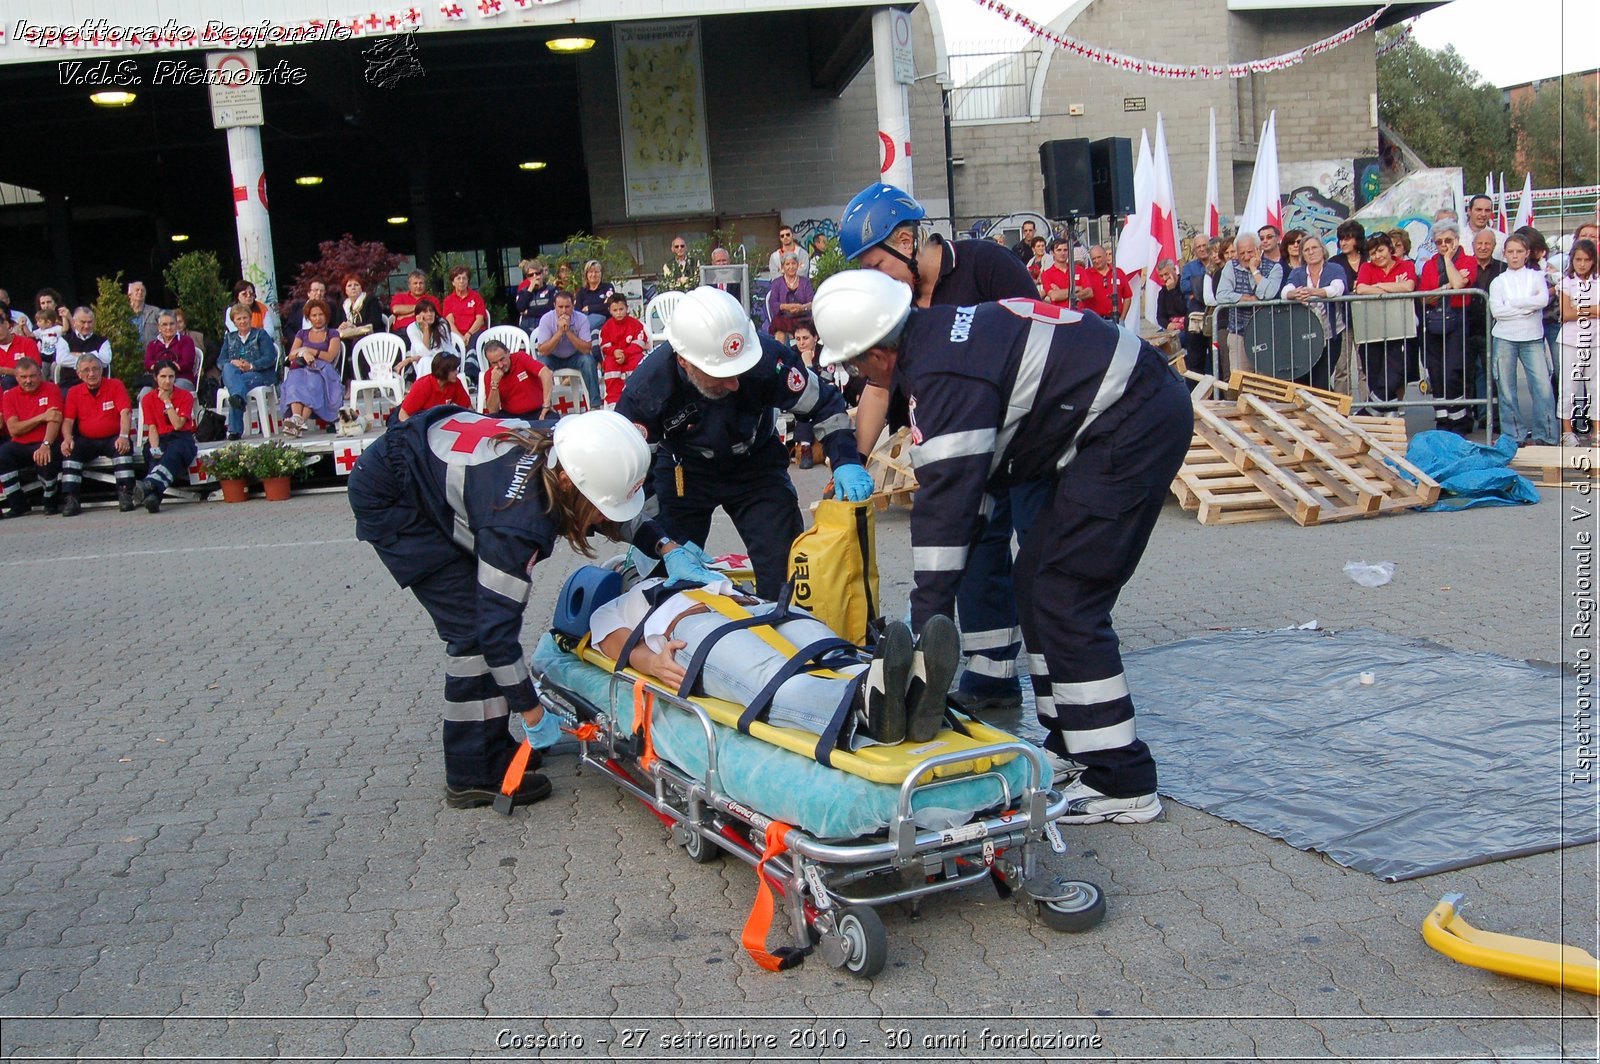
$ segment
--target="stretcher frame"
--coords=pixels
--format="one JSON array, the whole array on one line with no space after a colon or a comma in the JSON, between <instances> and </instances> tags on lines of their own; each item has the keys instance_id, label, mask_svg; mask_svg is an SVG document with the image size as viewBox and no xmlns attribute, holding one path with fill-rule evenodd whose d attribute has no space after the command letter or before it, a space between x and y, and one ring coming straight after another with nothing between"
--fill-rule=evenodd
<instances>
[{"instance_id":1,"label":"stretcher frame","mask_svg":"<svg viewBox=\"0 0 1600 1064\"><path fill-rule=\"evenodd\" d=\"M610 678L609 699L630 699L641 682L658 704L689 715L699 723L708 750L705 779L697 779L657 756L646 763L633 733L619 734L611 713L541 673L534 678L541 706L577 727L579 767L592 766L652 811L697 864L729 853L750 864L781 898L792 931L792 946L778 951L788 968L816 949L828 964L865 979L878 974L887 958L887 938L877 907L906 901L915 909L926 896L990 880L1002 898L1012 897L1053 930L1084 932L1102 921L1106 908L1103 894L1096 884L1045 875L1040 871L1038 847L1045 839L1057 854L1066 851L1055 821L1066 809L1066 799L1047 785L1052 773L1043 751L1022 740L931 756L917 763L900 786L895 816L882 836L858 842L826 842L795 826L780 825L784 852L764 857L760 843L778 822L723 793L718 786L716 722L698 705L657 684L615 672ZM918 829L913 816L915 794L984 775L999 779L1004 799L1001 812L947 830ZM931 771L951 763L1009 756L1025 758L1029 782L1018 795L993 767L964 775L935 777Z\"/></svg>"}]
</instances>

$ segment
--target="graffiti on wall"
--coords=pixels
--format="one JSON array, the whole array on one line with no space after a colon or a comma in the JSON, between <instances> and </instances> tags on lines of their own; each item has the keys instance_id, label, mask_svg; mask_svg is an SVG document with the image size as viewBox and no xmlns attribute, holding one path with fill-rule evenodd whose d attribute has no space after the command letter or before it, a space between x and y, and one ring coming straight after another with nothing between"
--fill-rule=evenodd
<instances>
[{"instance_id":1,"label":"graffiti on wall","mask_svg":"<svg viewBox=\"0 0 1600 1064\"><path fill-rule=\"evenodd\" d=\"M817 234L821 234L831 241L838 237L838 222L829 216L821 219L809 218L795 222L790 225L795 234L797 243L802 247L809 248L811 242Z\"/></svg>"},{"instance_id":2,"label":"graffiti on wall","mask_svg":"<svg viewBox=\"0 0 1600 1064\"><path fill-rule=\"evenodd\" d=\"M1341 159L1283 163L1281 169L1283 187L1289 190L1283 206L1283 223L1286 230L1297 228L1313 234L1324 243L1332 241L1338 225L1349 217L1356 206L1356 185L1354 159Z\"/></svg>"}]
</instances>

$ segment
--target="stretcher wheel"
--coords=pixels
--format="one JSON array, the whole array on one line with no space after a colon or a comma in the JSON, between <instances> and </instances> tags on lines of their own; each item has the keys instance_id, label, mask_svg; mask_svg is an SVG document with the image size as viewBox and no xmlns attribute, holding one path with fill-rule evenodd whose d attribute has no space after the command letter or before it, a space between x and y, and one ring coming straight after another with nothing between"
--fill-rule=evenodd
<instances>
[{"instance_id":1,"label":"stretcher wheel","mask_svg":"<svg viewBox=\"0 0 1600 1064\"><path fill-rule=\"evenodd\" d=\"M837 932L845 941L849 950L842 966L853 975L868 980L880 973L886 962L888 953L887 934L881 918L875 910L868 906L851 906L842 910L837 919Z\"/></svg>"},{"instance_id":2,"label":"stretcher wheel","mask_svg":"<svg viewBox=\"0 0 1600 1064\"><path fill-rule=\"evenodd\" d=\"M1087 931L1101 923L1106 913L1106 899L1096 884L1084 881L1060 881L1060 896L1036 901L1039 917L1047 926L1056 931L1072 933Z\"/></svg>"},{"instance_id":3,"label":"stretcher wheel","mask_svg":"<svg viewBox=\"0 0 1600 1064\"><path fill-rule=\"evenodd\" d=\"M717 859L722 856L723 850L717 845L685 825L686 837L684 844L685 852L694 863L701 864L708 863Z\"/></svg>"}]
</instances>

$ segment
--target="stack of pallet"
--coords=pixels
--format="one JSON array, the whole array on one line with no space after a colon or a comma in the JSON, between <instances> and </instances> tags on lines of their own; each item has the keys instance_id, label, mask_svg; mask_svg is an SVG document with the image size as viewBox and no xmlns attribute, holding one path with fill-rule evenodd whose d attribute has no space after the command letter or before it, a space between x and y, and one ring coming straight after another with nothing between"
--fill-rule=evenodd
<instances>
[{"instance_id":1,"label":"stack of pallet","mask_svg":"<svg viewBox=\"0 0 1600 1064\"><path fill-rule=\"evenodd\" d=\"M1213 399L1209 385L1198 390L1194 400L1195 434L1189 454L1172 487L1184 509L1195 512L1202 525L1229 524L1289 517L1302 525L1326 523L1429 505L1438 500L1439 484L1406 460L1404 420L1349 415L1350 397L1250 374L1235 374L1226 390L1235 398Z\"/></svg>"},{"instance_id":2,"label":"stack of pallet","mask_svg":"<svg viewBox=\"0 0 1600 1064\"><path fill-rule=\"evenodd\" d=\"M866 468L874 480L873 500L880 511L895 503L910 507L918 485L910 457L910 428L903 428L884 439L868 457Z\"/></svg>"}]
</instances>

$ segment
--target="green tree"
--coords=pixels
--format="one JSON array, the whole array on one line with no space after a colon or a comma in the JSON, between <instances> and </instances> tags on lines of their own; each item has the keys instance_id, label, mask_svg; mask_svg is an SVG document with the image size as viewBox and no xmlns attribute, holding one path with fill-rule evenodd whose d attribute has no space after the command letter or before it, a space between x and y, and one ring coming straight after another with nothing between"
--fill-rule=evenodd
<instances>
[{"instance_id":1,"label":"green tree","mask_svg":"<svg viewBox=\"0 0 1600 1064\"><path fill-rule=\"evenodd\" d=\"M95 317L95 329L109 341L113 356L111 374L130 386L143 371L144 351L133 323L132 312L121 271L113 277L97 277L97 298L92 307Z\"/></svg>"},{"instance_id":2,"label":"green tree","mask_svg":"<svg viewBox=\"0 0 1600 1064\"><path fill-rule=\"evenodd\" d=\"M1540 84L1531 96L1514 106L1513 121L1517 138L1519 173L1532 172L1536 187L1569 187L1595 184L1600 170L1600 144L1590 118L1597 110L1595 94L1584 77L1570 75Z\"/></svg>"},{"instance_id":3,"label":"green tree","mask_svg":"<svg viewBox=\"0 0 1600 1064\"><path fill-rule=\"evenodd\" d=\"M1464 172L1464 187L1469 190L1482 189L1486 173L1510 169L1515 141L1500 91L1488 83L1450 46L1435 52L1410 39L1382 55L1376 63L1380 118L1432 167L1460 166Z\"/></svg>"},{"instance_id":4,"label":"green tree","mask_svg":"<svg viewBox=\"0 0 1600 1064\"><path fill-rule=\"evenodd\" d=\"M176 257L165 268L163 275L167 288L175 298L177 307L184 311L186 324L190 330L199 332L210 343L213 356L220 347L219 338L224 331L223 317L233 297L224 281L221 266L214 252L208 251L192 251Z\"/></svg>"}]
</instances>

